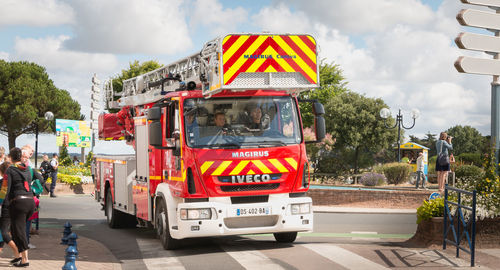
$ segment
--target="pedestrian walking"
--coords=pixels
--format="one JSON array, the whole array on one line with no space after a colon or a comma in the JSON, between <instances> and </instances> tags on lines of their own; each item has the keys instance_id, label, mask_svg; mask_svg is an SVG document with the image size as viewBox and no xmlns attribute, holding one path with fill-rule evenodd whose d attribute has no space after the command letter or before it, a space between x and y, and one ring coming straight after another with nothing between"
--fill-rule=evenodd
<instances>
[{"instance_id":1,"label":"pedestrian walking","mask_svg":"<svg viewBox=\"0 0 500 270\"><path fill-rule=\"evenodd\" d=\"M58 167L59 165L58 159L58 155L54 153L53 156L52 160L50 161L51 171L50 175L52 180L50 188L50 197L55 198L53 197L57 197L54 192L56 186L57 178Z\"/></svg>"},{"instance_id":2,"label":"pedestrian walking","mask_svg":"<svg viewBox=\"0 0 500 270\"><path fill-rule=\"evenodd\" d=\"M48 156L49 155L43 155L43 160L39 168L41 174L43 178L42 186L47 192L51 192L50 191L46 186L45 184L48 178L50 177L52 170Z\"/></svg>"},{"instance_id":3,"label":"pedestrian walking","mask_svg":"<svg viewBox=\"0 0 500 270\"><path fill-rule=\"evenodd\" d=\"M13 260L15 267L29 267L28 252L29 248L26 235L26 225L28 218L33 215L35 208L35 203L33 197L33 193L31 189L31 173L28 167L21 162L22 156L22 150L16 147L11 149L10 154L13 165L8 168L3 179L8 181L8 189L7 196L9 200L9 211L11 219L11 230L12 238L16 245L21 256Z\"/></svg>"},{"instance_id":4,"label":"pedestrian walking","mask_svg":"<svg viewBox=\"0 0 500 270\"><path fill-rule=\"evenodd\" d=\"M417 175L416 186L417 190L419 187L419 183L421 179L421 184L422 188L425 188L426 177L424 171L424 159L423 152L419 152L418 157L416 161L417 168L416 171Z\"/></svg>"},{"instance_id":5,"label":"pedestrian walking","mask_svg":"<svg viewBox=\"0 0 500 270\"><path fill-rule=\"evenodd\" d=\"M448 172L450 171L450 167L449 150L453 150L452 142L452 137L448 136L446 132L441 132L439 139L436 143L437 154L438 158L436 160L436 167L439 192L442 193L444 192L445 183L448 176Z\"/></svg>"}]
</instances>

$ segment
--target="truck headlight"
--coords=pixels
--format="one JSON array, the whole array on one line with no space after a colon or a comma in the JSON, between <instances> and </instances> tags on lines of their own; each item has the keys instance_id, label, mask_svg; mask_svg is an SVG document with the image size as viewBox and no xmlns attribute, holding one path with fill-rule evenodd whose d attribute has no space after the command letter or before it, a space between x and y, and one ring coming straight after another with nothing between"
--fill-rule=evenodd
<instances>
[{"instance_id":1,"label":"truck headlight","mask_svg":"<svg viewBox=\"0 0 500 270\"><path fill-rule=\"evenodd\" d=\"M304 214L309 214L310 212L310 203L302 203L298 204L291 204L291 212L293 215Z\"/></svg>"},{"instance_id":2,"label":"truck headlight","mask_svg":"<svg viewBox=\"0 0 500 270\"><path fill-rule=\"evenodd\" d=\"M181 209L180 212L180 219L183 220L196 220L207 219L211 219L212 215L212 213L211 208L201 208L199 209Z\"/></svg>"}]
</instances>

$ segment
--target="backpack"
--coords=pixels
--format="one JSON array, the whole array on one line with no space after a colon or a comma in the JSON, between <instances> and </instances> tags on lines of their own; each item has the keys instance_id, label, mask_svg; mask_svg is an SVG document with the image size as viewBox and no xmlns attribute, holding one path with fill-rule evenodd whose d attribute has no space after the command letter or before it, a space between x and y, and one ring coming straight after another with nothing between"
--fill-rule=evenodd
<instances>
[{"instance_id":1,"label":"backpack","mask_svg":"<svg viewBox=\"0 0 500 270\"><path fill-rule=\"evenodd\" d=\"M43 188L41 183L39 179L33 179L34 175L33 171L31 167L29 167L29 168L31 175L31 180L32 178L31 185L31 189L34 194L37 195L41 194L43 192Z\"/></svg>"}]
</instances>

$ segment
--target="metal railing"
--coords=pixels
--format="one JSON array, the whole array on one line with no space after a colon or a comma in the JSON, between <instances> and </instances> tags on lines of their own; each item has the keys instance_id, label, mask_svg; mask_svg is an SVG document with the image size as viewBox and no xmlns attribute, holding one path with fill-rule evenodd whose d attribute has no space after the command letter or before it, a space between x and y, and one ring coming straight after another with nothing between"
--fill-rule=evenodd
<instances>
[{"instance_id":1,"label":"metal railing","mask_svg":"<svg viewBox=\"0 0 500 270\"><path fill-rule=\"evenodd\" d=\"M446 184L445 189L443 233L443 250L446 250L446 244L448 243L456 247L456 256L458 259L460 250L461 250L471 255L471 267L474 267L475 253L476 220L476 190L472 191L472 192L451 187ZM472 196L472 206L467 206L462 204L462 194ZM457 202L449 201L448 196L449 191L457 192ZM468 249L460 245L465 235L468 245ZM465 218L463 210L471 211L468 221ZM456 207L454 214L450 211L450 204ZM451 228L452 240L447 239ZM447 223L449 218L449 224Z\"/></svg>"}]
</instances>

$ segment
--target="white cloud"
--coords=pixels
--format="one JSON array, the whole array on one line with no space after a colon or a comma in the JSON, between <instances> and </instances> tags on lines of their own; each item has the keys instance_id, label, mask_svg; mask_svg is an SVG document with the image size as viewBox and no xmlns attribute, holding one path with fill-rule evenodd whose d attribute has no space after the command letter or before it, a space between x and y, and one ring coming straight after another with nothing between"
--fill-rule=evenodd
<instances>
[{"instance_id":1,"label":"white cloud","mask_svg":"<svg viewBox=\"0 0 500 270\"><path fill-rule=\"evenodd\" d=\"M216 0L196 0L193 4L194 12L190 14L193 25L202 25L208 29L209 29L210 34L215 35L227 34L229 32L234 32L237 28L237 26L247 20L247 13L245 9L241 7L233 8L235 9L228 8L224 8L223 5Z\"/></svg>"},{"instance_id":2,"label":"white cloud","mask_svg":"<svg viewBox=\"0 0 500 270\"><path fill-rule=\"evenodd\" d=\"M52 71L77 72L102 72L116 69L118 62L115 56L110 54L93 54L67 50L62 47L63 42L70 38L62 35L57 37L50 37L39 39L25 38L16 38L15 43L15 59L30 61L41 65Z\"/></svg>"},{"instance_id":3,"label":"white cloud","mask_svg":"<svg viewBox=\"0 0 500 270\"><path fill-rule=\"evenodd\" d=\"M3 60L8 61L9 59L9 53L1 51L0 52L0 59Z\"/></svg>"},{"instance_id":4,"label":"white cloud","mask_svg":"<svg viewBox=\"0 0 500 270\"><path fill-rule=\"evenodd\" d=\"M368 1L364 0L335 1L327 0L311 0L307 1L297 0L283 2L290 6L290 2L295 5L297 9L305 12L312 19L320 22L331 28L334 28L346 33L353 34L372 32L382 32L396 24L424 25L433 21L433 13L430 7L426 6L417 0L372 0Z\"/></svg>"},{"instance_id":5,"label":"white cloud","mask_svg":"<svg viewBox=\"0 0 500 270\"><path fill-rule=\"evenodd\" d=\"M278 33L309 33L312 25L311 22L305 13L299 11L297 12L291 12L289 7L284 3L280 3L276 6L264 7L256 14L251 18L253 24L260 28L260 31L266 31Z\"/></svg>"},{"instance_id":6,"label":"white cloud","mask_svg":"<svg viewBox=\"0 0 500 270\"><path fill-rule=\"evenodd\" d=\"M373 58L366 49L356 48L350 40L348 36L342 35L338 30L332 29L320 24L316 24L314 28L316 39L320 49L319 56L320 59L325 58L327 63L333 62L339 65L343 71L343 75L348 78L349 81L356 78L365 78L374 72L375 66L375 62Z\"/></svg>"},{"instance_id":7,"label":"white cloud","mask_svg":"<svg viewBox=\"0 0 500 270\"><path fill-rule=\"evenodd\" d=\"M143 54L171 54L188 50L192 45L187 25L185 21L185 14L181 6L181 1L171 0L146 0L142 1L128 0L111 0L107 1L93 0L74 0L73 5L77 17L74 26L75 37L64 43L70 49L94 52Z\"/></svg>"},{"instance_id":8,"label":"white cloud","mask_svg":"<svg viewBox=\"0 0 500 270\"><path fill-rule=\"evenodd\" d=\"M73 23L74 15L72 8L67 4L57 0L5 0L1 2L0 15L0 26L15 25L24 25L40 27Z\"/></svg>"}]
</instances>

